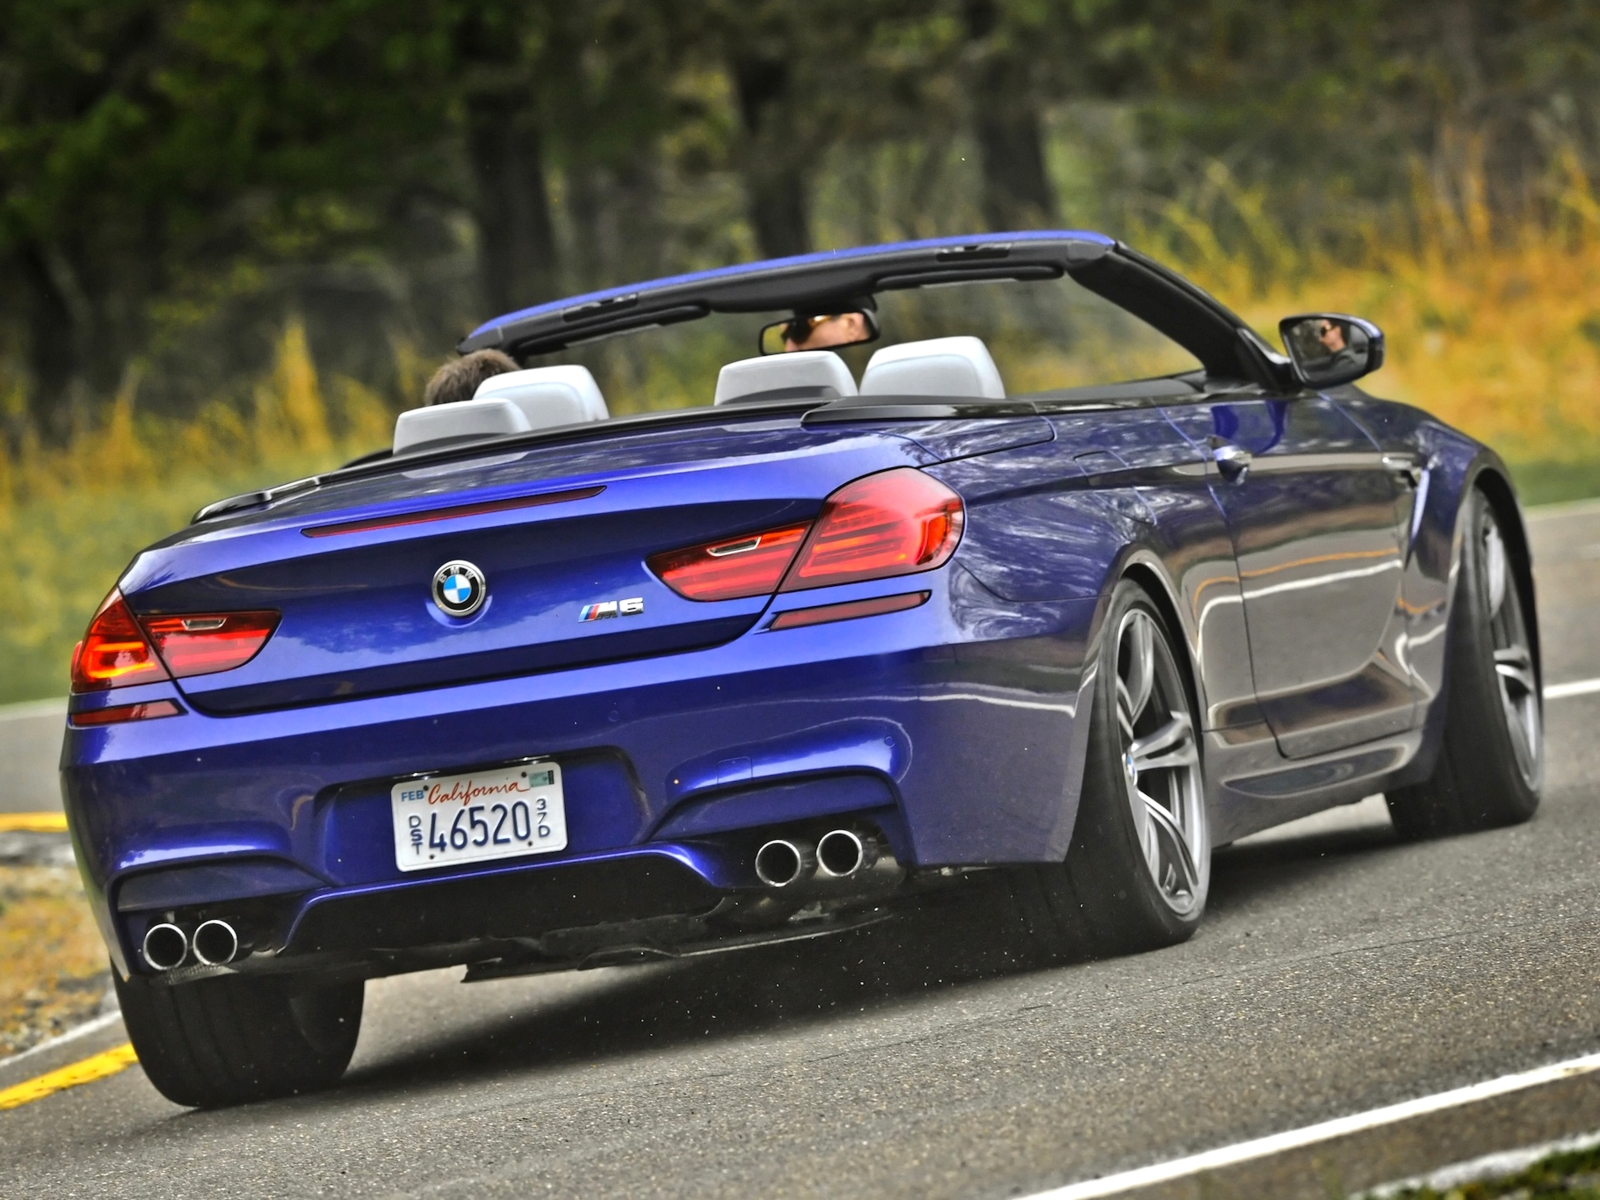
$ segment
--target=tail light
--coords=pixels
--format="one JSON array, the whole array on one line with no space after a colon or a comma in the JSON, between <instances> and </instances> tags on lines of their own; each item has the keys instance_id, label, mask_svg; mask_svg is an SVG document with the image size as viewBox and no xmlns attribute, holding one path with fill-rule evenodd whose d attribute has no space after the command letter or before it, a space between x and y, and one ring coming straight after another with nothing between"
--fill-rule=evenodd
<instances>
[{"instance_id":1,"label":"tail light","mask_svg":"<svg viewBox=\"0 0 1600 1200\"><path fill-rule=\"evenodd\" d=\"M145 618L141 623L159 656L175 679L230 670L243 665L257 654L277 627L280 615L274 611L252 611Z\"/></svg>"},{"instance_id":2,"label":"tail light","mask_svg":"<svg viewBox=\"0 0 1600 1200\"><path fill-rule=\"evenodd\" d=\"M896 468L858 479L834 492L827 500L794 566L780 589L786 592L914 573L938 568L949 559L961 537L965 513L960 497L948 487L915 468Z\"/></svg>"},{"instance_id":3,"label":"tail light","mask_svg":"<svg viewBox=\"0 0 1600 1200\"><path fill-rule=\"evenodd\" d=\"M72 691L79 693L170 679L168 671L156 655L120 593L114 589L102 604L92 619L84 639L75 649L72 666Z\"/></svg>"},{"instance_id":4,"label":"tail light","mask_svg":"<svg viewBox=\"0 0 1600 1200\"><path fill-rule=\"evenodd\" d=\"M932 570L946 563L960 540L964 516L962 500L952 489L914 468L896 468L853 481L827 497L817 520L651 556L647 564L671 589L692 600L711 601L788 592Z\"/></svg>"},{"instance_id":5,"label":"tail light","mask_svg":"<svg viewBox=\"0 0 1600 1200\"><path fill-rule=\"evenodd\" d=\"M657 555L647 560L647 565L672 589L690 600L711 601L772 594L782 580L810 526L808 522Z\"/></svg>"},{"instance_id":6,"label":"tail light","mask_svg":"<svg viewBox=\"0 0 1600 1200\"><path fill-rule=\"evenodd\" d=\"M239 612L136 618L119 591L113 590L93 617L83 641L75 649L72 666L72 691L79 693L218 672L239 667L256 655L278 625L278 612Z\"/></svg>"}]
</instances>

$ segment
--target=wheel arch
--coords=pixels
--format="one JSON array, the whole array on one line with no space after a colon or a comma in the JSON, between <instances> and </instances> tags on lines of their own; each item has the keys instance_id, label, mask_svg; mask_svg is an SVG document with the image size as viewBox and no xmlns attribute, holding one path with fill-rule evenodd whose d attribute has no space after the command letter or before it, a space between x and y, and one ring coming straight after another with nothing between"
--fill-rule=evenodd
<instances>
[{"instance_id":1,"label":"wheel arch","mask_svg":"<svg viewBox=\"0 0 1600 1200\"><path fill-rule=\"evenodd\" d=\"M1461 504L1470 499L1472 489L1482 491L1488 500L1499 525L1514 567L1514 576L1526 616L1535 677L1543 688L1542 655L1532 564L1531 545L1514 487L1505 468L1497 459L1480 463L1463 491ZM1460 519L1458 514L1454 570L1460 570Z\"/></svg>"},{"instance_id":2,"label":"wheel arch","mask_svg":"<svg viewBox=\"0 0 1600 1200\"><path fill-rule=\"evenodd\" d=\"M1150 596L1175 639L1182 646L1183 652L1178 658L1178 664L1184 678L1189 700L1203 728L1204 716L1209 710L1204 681L1200 671L1194 639L1188 626L1182 619L1171 581L1150 555L1136 554L1128 558L1117 578L1126 578L1138 583Z\"/></svg>"},{"instance_id":3,"label":"wheel arch","mask_svg":"<svg viewBox=\"0 0 1600 1200\"><path fill-rule=\"evenodd\" d=\"M1531 655L1536 678L1543 687L1542 658L1533 580L1531 547L1514 486L1502 461L1491 451L1481 448L1457 478L1460 482L1454 490L1451 527L1448 531L1449 551L1446 635L1441 677L1423 724L1421 742L1417 753L1390 782L1393 787L1413 785L1432 776L1443 742L1456 639L1458 580L1462 568L1465 531L1464 512L1476 493L1483 493L1502 528L1518 591L1527 616Z\"/></svg>"},{"instance_id":4,"label":"wheel arch","mask_svg":"<svg viewBox=\"0 0 1600 1200\"><path fill-rule=\"evenodd\" d=\"M1193 712L1204 714L1205 689L1199 672L1192 632L1182 620L1173 585L1159 557L1151 549L1136 541L1125 541L1108 562L1087 637L1086 660L1094 663L1094 688L1100 687L1108 667L1099 661L1106 634L1106 623L1115 589L1124 579L1135 583L1150 597L1180 652L1174 653ZM1086 764L1086 736L1069 765L1064 800L1071 815L1063 823L1064 840L1058 848L1063 856L1076 826ZM1079 701L1080 713L1087 694L1082 693ZM1114 662L1108 670L1115 672Z\"/></svg>"}]
</instances>

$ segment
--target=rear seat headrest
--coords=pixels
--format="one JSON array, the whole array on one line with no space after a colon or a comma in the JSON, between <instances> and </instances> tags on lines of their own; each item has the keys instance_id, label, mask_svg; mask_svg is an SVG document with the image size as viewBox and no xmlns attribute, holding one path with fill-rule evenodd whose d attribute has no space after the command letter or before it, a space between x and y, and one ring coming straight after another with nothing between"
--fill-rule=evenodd
<instances>
[{"instance_id":1,"label":"rear seat headrest","mask_svg":"<svg viewBox=\"0 0 1600 1200\"><path fill-rule=\"evenodd\" d=\"M795 352L752 358L727 364L719 372L714 398L714 404L820 398L827 399L857 395L857 386L849 368L839 356L830 350Z\"/></svg>"},{"instance_id":2,"label":"rear seat headrest","mask_svg":"<svg viewBox=\"0 0 1600 1200\"><path fill-rule=\"evenodd\" d=\"M999 372L983 340L972 336L956 336L900 344L879 350L870 359L862 378L860 391L862 395L945 396L1004 399L1006 394Z\"/></svg>"},{"instance_id":3,"label":"rear seat headrest","mask_svg":"<svg viewBox=\"0 0 1600 1200\"><path fill-rule=\"evenodd\" d=\"M473 399L501 398L511 401L523 411L533 429L609 419L608 407L591 372L581 365L564 365L529 369L492 376L479 385Z\"/></svg>"},{"instance_id":4,"label":"rear seat headrest","mask_svg":"<svg viewBox=\"0 0 1600 1200\"><path fill-rule=\"evenodd\" d=\"M392 452L397 455L430 444L443 444L502 436L529 431L532 427L522 409L508 399L492 398L471 400L404 411L397 417Z\"/></svg>"},{"instance_id":5,"label":"rear seat headrest","mask_svg":"<svg viewBox=\"0 0 1600 1200\"><path fill-rule=\"evenodd\" d=\"M471 400L409 410L398 415L392 453L399 454L433 443L443 444L496 437L553 427L609 419L607 405L590 371L581 365L565 365L503 373L483 382Z\"/></svg>"}]
</instances>

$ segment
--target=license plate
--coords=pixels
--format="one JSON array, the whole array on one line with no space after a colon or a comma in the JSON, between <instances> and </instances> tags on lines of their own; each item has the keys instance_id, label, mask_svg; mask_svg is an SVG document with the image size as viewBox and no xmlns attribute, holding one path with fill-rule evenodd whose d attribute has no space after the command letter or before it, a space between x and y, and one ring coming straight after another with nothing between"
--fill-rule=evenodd
<instances>
[{"instance_id":1,"label":"license plate","mask_svg":"<svg viewBox=\"0 0 1600 1200\"><path fill-rule=\"evenodd\" d=\"M469 774L417 778L394 785L391 794L396 860L400 870L405 871L559 851L567 844L561 769L556 763L542 762Z\"/></svg>"}]
</instances>

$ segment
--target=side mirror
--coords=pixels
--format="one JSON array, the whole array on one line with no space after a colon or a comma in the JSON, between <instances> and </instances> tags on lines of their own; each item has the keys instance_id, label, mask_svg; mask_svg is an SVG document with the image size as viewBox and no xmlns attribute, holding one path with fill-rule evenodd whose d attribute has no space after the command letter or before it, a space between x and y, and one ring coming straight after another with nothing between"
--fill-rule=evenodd
<instances>
[{"instance_id":1,"label":"side mirror","mask_svg":"<svg viewBox=\"0 0 1600 1200\"><path fill-rule=\"evenodd\" d=\"M758 348L762 355L830 349L876 341L880 334L875 314L867 309L852 309L836 313L796 316L763 326L758 337Z\"/></svg>"},{"instance_id":2,"label":"side mirror","mask_svg":"<svg viewBox=\"0 0 1600 1200\"><path fill-rule=\"evenodd\" d=\"M1300 381L1312 388L1330 387L1353 381L1378 369L1384 362L1384 335L1377 326L1363 319L1343 314L1318 313L1285 317L1279 326L1283 342Z\"/></svg>"}]
</instances>

